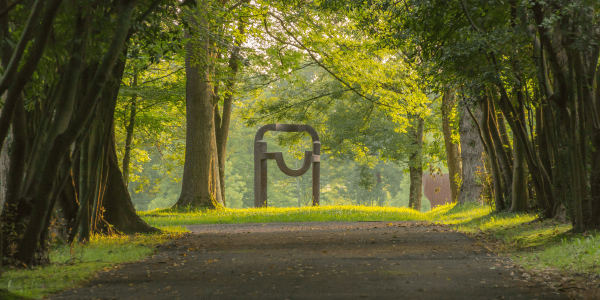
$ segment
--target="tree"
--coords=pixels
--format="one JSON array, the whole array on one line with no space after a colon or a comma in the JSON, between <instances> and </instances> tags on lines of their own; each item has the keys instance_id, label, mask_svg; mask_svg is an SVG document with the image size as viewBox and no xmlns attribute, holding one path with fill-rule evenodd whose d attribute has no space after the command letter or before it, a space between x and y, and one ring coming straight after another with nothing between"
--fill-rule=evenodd
<instances>
[{"instance_id":1,"label":"tree","mask_svg":"<svg viewBox=\"0 0 600 300\"><path fill-rule=\"evenodd\" d=\"M460 194L459 186L462 181L462 168L460 159L461 157L461 151L460 144L456 142L452 131L451 122L452 115L455 110L455 106L454 91L449 88L444 91L442 98L441 110L442 114L442 122L444 137L445 148L447 157L447 162L450 179L450 185L452 196L452 201L454 202L458 201Z\"/></svg>"},{"instance_id":2,"label":"tree","mask_svg":"<svg viewBox=\"0 0 600 300\"><path fill-rule=\"evenodd\" d=\"M217 2L205 1L188 10L186 19L188 24L186 36L189 40L186 45L186 109L187 115L186 158L182 183L182 193L176 204L178 207L197 206L212 208L225 205L224 192L225 155L231 116L233 93L241 55L240 46L244 39L244 25L246 21L236 14L240 9L247 5L248 1L243 1L227 9ZM223 108L219 109L219 101L223 101ZM228 57L228 63L224 64L223 57ZM237 27L231 28L232 24L237 24Z\"/></svg>"},{"instance_id":3,"label":"tree","mask_svg":"<svg viewBox=\"0 0 600 300\"><path fill-rule=\"evenodd\" d=\"M421 200L423 191L422 184L423 170L422 166L423 160L423 143L424 121L422 117L415 117L415 126L410 130L411 142L414 149L409 158L409 166L411 185L410 184L409 207L419 211L421 210Z\"/></svg>"},{"instance_id":4,"label":"tree","mask_svg":"<svg viewBox=\"0 0 600 300\"><path fill-rule=\"evenodd\" d=\"M486 173L483 158L484 148L482 141L478 120L481 120L481 109L478 107L473 107L473 113L469 108L468 104L465 100L462 105L462 111L460 119L460 133L461 149L462 171L462 182L460 186L460 196L457 202L462 204L479 200L481 198L483 190L483 178Z\"/></svg>"}]
</instances>

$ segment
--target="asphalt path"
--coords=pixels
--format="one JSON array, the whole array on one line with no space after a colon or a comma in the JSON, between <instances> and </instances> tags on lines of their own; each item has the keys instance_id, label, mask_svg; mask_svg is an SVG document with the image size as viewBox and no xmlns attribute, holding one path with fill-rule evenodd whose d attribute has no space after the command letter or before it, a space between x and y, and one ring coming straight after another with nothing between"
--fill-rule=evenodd
<instances>
[{"instance_id":1,"label":"asphalt path","mask_svg":"<svg viewBox=\"0 0 600 300\"><path fill-rule=\"evenodd\" d=\"M49 299L286 299L538 299L570 299L551 288L533 281L509 260L492 253L490 249L464 234L456 232L448 228L420 222L312 222L304 223L231 224L187 226L191 232L183 237L159 247L157 254L140 262L128 264L101 273L82 287L53 296Z\"/></svg>"}]
</instances>

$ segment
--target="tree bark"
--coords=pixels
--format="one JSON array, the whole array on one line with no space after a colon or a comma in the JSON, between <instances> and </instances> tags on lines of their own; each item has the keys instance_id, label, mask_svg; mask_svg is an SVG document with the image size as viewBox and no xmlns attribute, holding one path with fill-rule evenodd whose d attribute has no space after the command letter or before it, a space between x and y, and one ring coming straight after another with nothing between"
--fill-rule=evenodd
<instances>
[{"instance_id":1,"label":"tree bark","mask_svg":"<svg viewBox=\"0 0 600 300\"><path fill-rule=\"evenodd\" d=\"M25 195L34 202L32 213L24 235L19 244L18 248L17 259L27 264L34 262L40 236L45 226L46 214L52 213L51 201L53 194L57 192L55 179L60 166L64 161L65 153L69 151L71 146L84 131L92 114L98 103L99 97L120 54L127 37L127 33L130 26L131 16L135 1L124 1L123 5L119 11L112 40L95 75L82 99L82 102L66 130L50 142L52 146L48 153L43 155L48 159L42 159L36 168L37 178L32 186Z\"/></svg>"},{"instance_id":2,"label":"tree bark","mask_svg":"<svg viewBox=\"0 0 600 300\"><path fill-rule=\"evenodd\" d=\"M189 40L186 45L186 57L185 61L186 69L186 156L182 181L182 190L175 207L202 207L215 208L223 204L220 187L218 155L216 142L215 123L214 113L215 107L210 66L210 49L207 31L208 23L206 13L209 9L206 4L202 4L197 22L191 22L191 24L197 23L205 30L198 30L200 37L192 39L189 33L184 34Z\"/></svg>"},{"instance_id":3,"label":"tree bark","mask_svg":"<svg viewBox=\"0 0 600 300\"><path fill-rule=\"evenodd\" d=\"M512 187L513 177L512 162L507 151L512 151L509 144L507 149L500 135L497 120L496 118L497 114L492 97L488 97L489 101L489 120L488 125L491 138L496 151L496 155L501 172L502 178L502 192L505 199L512 197Z\"/></svg>"},{"instance_id":4,"label":"tree bark","mask_svg":"<svg viewBox=\"0 0 600 300\"><path fill-rule=\"evenodd\" d=\"M135 122L137 106L137 95L135 94L131 97L130 108L130 119L127 127L126 128L126 133L125 150L123 158L122 166L123 170L122 175L125 187L128 187L129 171L129 167L131 151L131 146L133 137ZM132 87L136 87L138 80L138 73L136 70L133 78Z\"/></svg>"},{"instance_id":5,"label":"tree bark","mask_svg":"<svg viewBox=\"0 0 600 300\"><path fill-rule=\"evenodd\" d=\"M481 125L482 135L485 141L487 152L491 162L495 207L497 212L503 211L505 208L505 204L503 195L502 176L501 171L496 152L496 148L491 136L490 127L492 121L490 116L492 112L489 105L490 100L486 97L481 99L482 107L482 118Z\"/></svg>"},{"instance_id":6,"label":"tree bark","mask_svg":"<svg viewBox=\"0 0 600 300\"><path fill-rule=\"evenodd\" d=\"M525 147L513 133L513 171L512 194L512 204L510 210L512 212L524 212L528 210L529 206L529 202L527 182L527 175L525 155ZM519 115L517 117L522 124L526 124L525 115L525 110L522 89L518 88L516 90L518 101L519 102L517 111Z\"/></svg>"},{"instance_id":7,"label":"tree bark","mask_svg":"<svg viewBox=\"0 0 600 300\"><path fill-rule=\"evenodd\" d=\"M498 128L499 133L503 148L508 158L509 164L510 166L514 165L513 160L513 152L509 138L509 137L505 122L504 117L500 111L496 111L496 121Z\"/></svg>"},{"instance_id":8,"label":"tree bark","mask_svg":"<svg viewBox=\"0 0 600 300\"><path fill-rule=\"evenodd\" d=\"M461 157L461 149L460 144L455 144L452 140L452 129L450 125L450 114L455 106L454 92L451 88L447 88L442 97L442 121L445 147L447 156L447 163L449 174L452 201L454 202L458 201L460 194L460 182L462 182Z\"/></svg>"},{"instance_id":9,"label":"tree bark","mask_svg":"<svg viewBox=\"0 0 600 300\"><path fill-rule=\"evenodd\" d=\"M485 169L482 157L484 149L480 136L479 129L470 116L465 103L461 117L460 122L461 154L462 166L462 183L460 187L460 196L457 202L463 204L469 202L474 202L480 199L483 191L482 177L481 175L485 173ZM473 109L474 118L482 120L482 111L478 106Z\"/></svg>"},{"instance_id":10,"label":"tree bark","mask_svg":"<svg viewBox=\"0 0 600 300\"><path fill-rule=\"evenodd\" d=\"M517 138L513 138L514 165L513 170L512 195L512 204L510 210L512 212L523 212L527 211L529 206L526 169L526 165L524 149L523 145L519 141Z\"/></svg>"},{"instance_id":11,"label":"tree bark","mask_svg":"<svg viewBox=\"0 0 600 300\"><path fill-rule=\"evenodd\" d=\"M122 177L118 164L118 159L116 154L114 129L110 128L112 132L111 137L108 141L108 162L106 188L104 194L103 206L105 211L103 217L105 222L113 226L117 230L125 234L146 233L150 233L159 232L160 230L149 225L137 215L129 193Z\"/></svg>"},{"instance_id":12,"label":"tree bark","mask_svg":"<svg viewBox=\"0 0 600 300\"><path fill-rule=\"evenodd\" d=\"M6 201L6 192L7 185L6 183L9 170L9 151L5 145L0 145L0 223L0 278L2 278L3 269L2 265L2 261L4 257L4 218L2 214L4 210ZM5 71L13 51L11 44L9 43L10 39L9 23L8 12L0 17L0 64ZM7 7L7 0L0 0L0 11L4 11ZM6 100L5 93L0 93L0 97L3 104ZM8 145L10 142L10 138L8 138L4 141L0 141L0 143Z\"/></svg>"},{"instance_id":13,"label":"tree bark","mask_svg":"<svg viewBox=\"0 0 600 300\"><path fill-rule=\"evenodd\" d=\"M219 176L223 205L226 205L225 190L225 169L226 151L228 135L230 126L233 103L233 94L236 82L237 75L239 71L239 57L240 53L241 39L237 39L234 47L231 52L228 66L230 72L226 83L224 93L223 111L221 115L219 115L218 105L215 110L216 134L216 139L218 155L219 171ZM239 20L238 30L240 35L245 35L245 23Z\"/></svg>"},{"instance_id":14,"label":"tree bark","mask_svg":"<svg viewBox=\"0 0 600 300\"><path fill-rule=\"evenodd\" d=\"M413 145L413 151L409 158L410 185L409 190L409 207L419 211L421 210L422 189L423 183L422 179L423 173L423 167L422 169L423 159L422 155L423 149L424 119L417 116L414 126L410 131Z\"/></svg>"}]
</instances>

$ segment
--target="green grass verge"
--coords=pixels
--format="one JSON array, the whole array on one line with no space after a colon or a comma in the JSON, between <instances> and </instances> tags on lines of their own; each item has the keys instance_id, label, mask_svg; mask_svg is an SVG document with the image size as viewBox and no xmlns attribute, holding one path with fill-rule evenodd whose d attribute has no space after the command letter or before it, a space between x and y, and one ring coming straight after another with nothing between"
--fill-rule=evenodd
<instances>
[{"instance_id":1,"label":"green grass verge","mask_svg":"<svg viewBox=\"0 0 600 300\"><path fill-rule=\"evenodd\" d=\"M116 264L137 261L154 253L154 246L178 236L178 232L186 231L181 227L160 227L166 232L161 234L129 236L94 236L88 244L82 245L77 244L73 247L63 246L55 247L50 253L51 264L44 266L29 268L5 268L0 281L0 299L16 299L31 298L36 299L60 291L76 287L99 271L111 268ZM11 295L5 292L7 291L13 294Z\"/></svg>"},{"instance_id":2,"label":"green grass verge","mask_svg":"<svg viewBox=\"0 0 600 300\"><path fill-rule=\"evenodd\" d=\"M472 205L457 206L449 210L444 217L439 220L443 223L450 224L457 230L476 236L487 238L487 243L501 242L496 245L500 252L509 256L516 262L527 269L534 271L554 270L568 274L600 275L600 237L598 231L592 231L581 234L574 234L568 231L573 227L569 224L558 223L553 220L547 220L540 222L534 222L538 216L531 214L509 213L495 214L490 207L488 213L480 216L470 213L474 206ZM454 216L452 219L447 216Z\"/></svg>"}]
</instances>

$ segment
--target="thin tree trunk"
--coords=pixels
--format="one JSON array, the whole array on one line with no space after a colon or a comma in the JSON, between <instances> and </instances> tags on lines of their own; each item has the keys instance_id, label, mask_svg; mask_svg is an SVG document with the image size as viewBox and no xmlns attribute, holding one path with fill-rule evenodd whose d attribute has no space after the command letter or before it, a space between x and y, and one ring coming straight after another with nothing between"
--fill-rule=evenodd
<instances>
[{"instance_id":1,"label":"thin tree trunk","mask_svg":"<svg viewBox=\"0 0 600 300\"><path fill-rule=\"evenodd\" d=\"M504 150L508 158L509 164L510 166L514 165L513 160L513 156L512 154L513 152L509 138L509 137L505 122L504 117L500 111L496 111L496 121L498 128L498 129Z\"/></svg>"},{"instance_id":2,"label":"thin tree trunk","mask_svg":"<svg viewBox=\"0 0 600 300\"><path fill-rule=\"evenodd\" d=\"M502 178L502 191L504 195L504 200L512 196L512 186L513 178L512 180L513 173L512 166L512 162L506 150L511 151L510 145L506 149L499 132L498 124L496 118L497 113L493 102L493 98L488 97L489 100L490 116L488 125L491 138L496 151L496 155L498 159L498 163L500 167Z\"/></svg>"},{"instance_id":3,"label":"thin tree trunk","mask_svg":"<svg viewBox=\"0 0 600 300\"><path fill-rule=\"evenodd\" d=\"M513 171L512 194L512 204L510 210L512 212L524 212L528 210L529 206L529 202L527 182L526 164L525 155L525 147L513 133ZM525 109L522 88L516 89L517 98L519 103L517 112L520 114L517 117L522 124L526 124L525 115Z\"/></svg>"},{"instance_id":4,"label":"thin tree trunk","mask_svg":"<svg viewBox=\"0 0 600 300\"><path fill-rule=\"evenodd\" d=\"M3 94L8 88L8 91L0 117L0 147L7 136L16 104L21 96L23 90L36 70L39 62L43 54L54 19L62 2L61 0L55 1L47 2L47 6L41 19L41 24L32 44L27 52L29 55L18 71L16 71L20 61L21 52L24 48L20 50L21 43L27 40L25 31L17 46L10 61L8 68L3 75L0 84L0 94ZM35 28L37 20L34 16L36 11L39 7L38 3L45 2L37 0L27 25L26 31L30 29L30 25ZM14 65L14 73L12 70Z\"/></svg>"},{"instance_id":5,"label":"thin tree trunk","mask_svg":"<svg viewBox=\"0 0 600 300\"><path fill-rule=\"evenodd\" d=\"M483 164L482 156L484 149L478 126L475 122L482 119L482 111L478 106L474 107L473 112L475 120L470 117L467 107L464 105L460 123L461 152L462 166L462 183L460 189L460 195L458 202L462 204L479 200L483 191L482 176L485 172L484 162Z\"/></svg>"},{"instance_id":6,"label":"thin tree trunk","mask_svg":"<svg viewBox=\"0 0 600 300\"><path fill-rule=\"evenodd\" d=\"M0 278L2 278L3 269L1 261L3 260L4 256L4 219L3 212L5 207L6 199L7 178L9 170L9 152L6 146L0 144L0 223ZM10 39L9 23L8 12L0 17L0 64L4 70L6 70L13 50L11 44L9 43ZM0 0L0 11L4 11L7 7L7 0ZM0 93L3 104L6 100L5 93ZM0 141L1 144L9 144L10 142L8 138L3 141Z\"/></svg>"},{"instance_id":7,"label":"thin tree trunk","mask_svg":"<svg viewBox=\"0 0 600 300\"><path fill-rule=\"evenodd\" d=\"M492 122L490 115L492 113L489 106L489 100L485 96L482 100L482 115L483 117L481 123L482 135L485 141L487 152L491 162L493 186L494 190L494 196L496 211L500 212L505 209L505 204L503 195L502 178L501 171L496 152L496 148L492 139L490 129L490 125Z\"/></svg>"},{"instance_id":8,"label":"thin tree trunk","mask_svg":"<svg viewBox=\"0 0 600 300\"><path fill-rule=\"evenodd\" d=\"M376 184L374 188L374 198L376 199L378 206L383 206L385 200L383 188L383 185L381 173L382 172L376 171L375 176L376 180Z\"/></svg>"},{"instance_id":9,"label":"thin tree trunk","mask_svg":"<svg viewBox=\"0 0 600 300\"><path fill-rule=\"evenodd\" d=\"M445 146L447 157L447 163L449 174L452 201L454 202L458 201L460 194L459 185L462 181L461 158L461 150L460 145L452 140L452 129L450 125L450 114L455 106L454 93L453 89L447 88L444 92L442 99L442 121Z\"/></svg>"},{"instance_id":10,"label":"thin tree trunk","mask_svg":"<svg viewBox=\"0 0 600 300\"><path fill-rule=\"evenodd\" d=\"M590 182L591 190L590 218L589 218L587 226L591 228L600 228L600 130L594 130L591 137L594 148L590 154L591 160ZM598 67L596 72L594 88L595 90L595 99L596 108L600 109L600 67ZM598 113L600 116L600 111Z\"/></svg>"},{"instance_id":11,"label":"thin tree trunk","mask_svg":"<svg viewBox=\"0 0 600 300\"><path fill-rule=\"evenodd\" d=\"M137 104L137 94L135 94L131 97L130 110L130 119L126 131L125 150L122 163L123 173L122 171L125 187L128 187L129 171L129 167L131 151L131 147L133 136L135 123ZM133 78L132 87L136 87L138 84L138 73L136 70Z\"/></svg>"},{"instance_id":12,"label":"thin tree trunk","mask_svg":"<svg viewBox=\"0 0 600 300\"><path fill-rule=\"evenodd\" d=\"M514 165L513 170L512 195L512 204L510 210L512 212L523 212L527 211L529 205L526 170L526 164L525 157L524 148L521 142L517 139L513 138Z\"/></svg>"},{"instance_id":13,"label":"thin tree trunk","mask_svg":"<svg viewBox=\"0 0 600 300\"><path fill-rule=\"evenodd\" d=\"M237 76L239 69L239 56L241 43L241 39L238 39L230 54L229 65L230 73L227 81L225 85L225 94L222 114L219 116L218 105L215 110L215 114L217 127L216 138L218 155L220 188L223 201L223 205L226 205L225 190L225 167L227 142L230 125L233 102L233 94ZM239 34L243 36L245 33L245 24L240 19L238 28Z\"/></svg>"},{"instance_id":14,"label":"thin tree trunk","mask_svg":"<svg viewBox=\"0 0 600 300\"><path fill-rule=\"evenodd\" d=\"M413 128L411 130L411 138L413 138L413 151L409 158L410 185L409 190L409 207L419 211L421 210L422 189L423 181L422 183L423 170L422 166L423 162L422 154L423 148L424 119L420 117L416 117L416 121Z\"/></svg>"}]
</instances>

